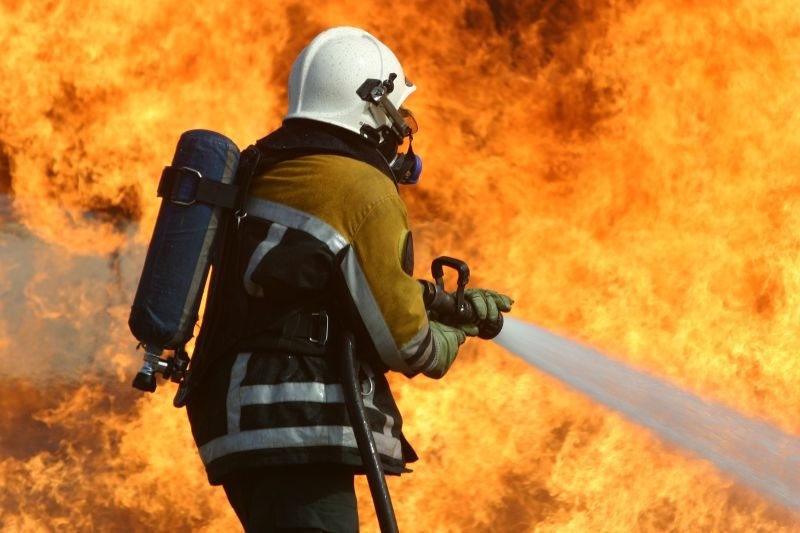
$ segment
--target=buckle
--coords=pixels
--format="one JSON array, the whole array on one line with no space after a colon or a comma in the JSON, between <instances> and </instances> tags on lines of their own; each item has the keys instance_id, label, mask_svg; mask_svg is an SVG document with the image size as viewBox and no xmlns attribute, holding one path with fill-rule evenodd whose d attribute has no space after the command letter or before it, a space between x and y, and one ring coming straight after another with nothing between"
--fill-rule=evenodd
<instances>
[{"instance_id":1,"label":"buckle","mask_svg":"<svg viewBox=\"0 0 800 533\"><path fill-rule=\"evenodd\" d=\"M308 340L313 343L323 346L328 342L330 321L326 311L310 313L310 317L312 318L311 325L309 329L309 335Z\"/></svg>"},{"instance_id":2,"label":"buckle","mask_svg":"<svg viewBox=\"0 0 800 533\"><path fill-rule=\"evenodd\" d=\"M184 206L190 206L196 202L198 190L204 179L202 175L198 170L184 166L180 167L168 166L164 168L158 189L158 196L167 198L171 203Z\"/></svg>"}]
</instances>

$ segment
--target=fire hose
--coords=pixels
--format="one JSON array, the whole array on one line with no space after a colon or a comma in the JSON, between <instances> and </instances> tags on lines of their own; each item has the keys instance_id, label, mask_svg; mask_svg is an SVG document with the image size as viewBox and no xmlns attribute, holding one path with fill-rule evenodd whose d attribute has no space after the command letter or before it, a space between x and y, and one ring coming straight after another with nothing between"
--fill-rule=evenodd
<instances>
[{"instance_id":1,"label":"fire hose","mask_svg":"<svg viewBox=\"0 0 800 533\"><path fill-rule=\"evenodd\" d=\"M340 362L345 403L352 425L366 474L381 533L398 533L398 527L394 510L376 444L368 423L362 397L355 352L353 333L345 332L342 337L342 344L340 352ZM472 305L464 296L465 287L469 280L469 268L464 261L445 256L433 260L431 268L434 281L418 280L422 287L424 303L430 317L450 325L478 323L477 313ZM502 314L498 321L491 325L479 325L478 336L483 339L491 339L498 335L503 327ZM446 291L444 287L444 266L449 266L458 272L457 290L453 292Z\"/></svg>"},{"instance_id":2,"label":"fire hose","mask_svg":"<svg viewBox=\"0 0 800 533\"><path fill-rule=\"evenodd\" d=\"M346 331L342 337L342 345L340 353L341 361L342 382L346 407L349 415L367 477L369 486L380 527L381 533L398 533L398 528L387 484L375 442L366 417L366 413L361 395L361 390L356 363L353 334Z\"/></svg>"}]
</instances>

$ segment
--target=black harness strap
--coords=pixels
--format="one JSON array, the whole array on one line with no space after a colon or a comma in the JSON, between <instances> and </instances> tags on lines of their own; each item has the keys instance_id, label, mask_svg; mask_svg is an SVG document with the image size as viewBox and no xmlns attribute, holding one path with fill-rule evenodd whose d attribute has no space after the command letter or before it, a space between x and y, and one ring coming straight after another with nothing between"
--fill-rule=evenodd
<instances>
[{"instance_id":1,"label":"black harness strap","mask_svg":"<svg viewBox=\"0 0 800 533\"><path fill-rule=\"evenodd\" d=\"M198 202L230 209L235 208L240 189L237 185L224 183L203 177L199 171L188 167L182 167L166 166L163 171L159 184L157 194L175 204L182 205L191 205Z\"/></svg>"},{"instance_id":2,"label":"black harness strap","mask_svg":"<svg viewBox=\"0 0 800 533\"><path fill-rule=\"evenodd\" d=\"M260 151L252 145L241 153L235 182L229 184L203 177L201 173L194 168L169 166L164 168L159 184L157 194L175 204L182 205L191 205L198 202L228 209L237 210L241 208L258 164L261 157Z\"/></svg>"}]
</instances>

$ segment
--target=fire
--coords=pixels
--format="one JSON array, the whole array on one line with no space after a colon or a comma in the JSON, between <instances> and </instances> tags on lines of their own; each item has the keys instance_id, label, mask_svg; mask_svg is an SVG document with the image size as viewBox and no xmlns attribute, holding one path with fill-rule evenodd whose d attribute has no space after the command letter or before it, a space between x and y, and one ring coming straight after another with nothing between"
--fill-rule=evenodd
<instances>
[{"instance_id":1,"label":"fire","mask_svg":"<svg viewBox=\"0 0 800 533\"><path fill-rule=\"evenodd\" d=\"M471 263L473 284L506 291L518 300L513 315L564 332L701 394L800 435L800 342L794 332L800 322L800 262L798 258L800 150L800 14L794 1L718 0L707 2L566 1L410 2L380 9L363 2L203 2L191 5L142 0L134 11L128 2L4 2L0 8L0 37L5 55L0 70L0 243L0 355L2 362L0 405L0 529L7 531L234 531L238 524L220 489L208 486L182 411L171 408L172 386L164 382L155 395L143 395L129 385L142 360L125 323L158 207L155 186L181 132L199 127L221 131L244 147L277 125L285 109L285 79L296 52L319 30L341 24L363 26L394 47L419 91L408 101L422 126L414 147L426 161L422 184L404 191L417 244L417 277L430 277L426 267L437 254L461 257ZM422 457L413 474L389 481L401 531L797 531L799 519L680 450L669 448L642 430L545 377L492 344L472 341L444 381L392 379L411 440ZM359 484L363 530L377 530L366 483Z\"/></svg>"}]
</instances>

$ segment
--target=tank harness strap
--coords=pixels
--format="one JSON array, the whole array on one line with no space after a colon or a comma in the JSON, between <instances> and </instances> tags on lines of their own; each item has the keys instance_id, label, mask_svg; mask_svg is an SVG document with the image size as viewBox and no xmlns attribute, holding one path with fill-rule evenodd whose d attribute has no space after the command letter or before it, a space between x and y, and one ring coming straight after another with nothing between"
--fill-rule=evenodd
<instances>
[{"instance_id":1,"label":"tank harness strap","mask_svg":"<svg viewBox=\"0 0 800 533\"><path fill-rule=\"evenodd\" d=\"M241 189L238 185L228 184L205 178L195 168L168 166L164 168L158 188L158 196L166 198L174 204L183 205L190 205L199 202L230 209L238 207Z\"/></svg>"},{"instance_id":2,"label":"tank harness strap","mask_svg":"<svg viewBox=\"0 0 800 533\"><path fill-rule=\"evenodd\" d=\"M321 310L316 312L302 311L293 313L285 318L271 330L244 337L237 343L237 351L243 351L287 352L301 356L325 356L328 352L331 341L333 325L327 311Z\"/></svg>"},{"instance_id":3,"label":"tank harness strap","mask_svg":"<svg viewBox=\"0 0 800 533\"><path fill-rule=\"evenodd\" d=\"M310 342L319 346L325 346L329 340L330 328L330 319L328 314L324 309L317 312L301 312L291 315L284 323L282 329L282 336L286 339L300 339Z\"/></svg>"}]
</instances>

